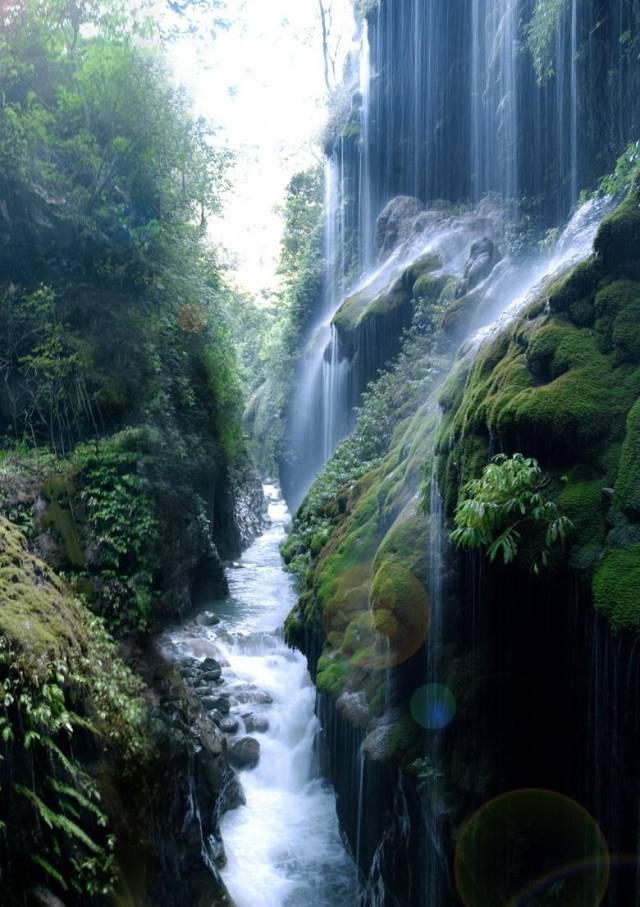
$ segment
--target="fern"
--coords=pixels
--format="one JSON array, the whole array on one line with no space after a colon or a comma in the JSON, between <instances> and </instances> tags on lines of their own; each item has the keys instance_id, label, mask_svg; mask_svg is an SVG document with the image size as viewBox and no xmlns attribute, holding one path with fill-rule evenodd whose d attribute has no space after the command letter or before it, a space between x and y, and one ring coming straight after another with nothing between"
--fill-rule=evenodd
<instances>
[{"instance_id":1,"label":"fern","mask_svg":"<svg viewBox=\"0 0 640 907\"><path fill-rule=\"evenodd\" d=\"M54 811L39 797L31 790L21 785L15 785L15 790L29 801L36 810L47 827L52 830L57 829L67 836L74 838L92 852L97 854L102 852L102 848L97 843L91 839L87 833L68 817Z\"/></svg>"},{"instance_id":2,"label":"fern","mask_svg":"<svg viewBox=\"0 0 640 907\"><path fill-rule=\"evenodd\" d=\"M31 859L34 863L42 868L45 872L48 875L52 878L61 886L64 891L69 891L68 886L60 872L48 861L40 855L32 855Z\"/></svg>"}]
</instances>

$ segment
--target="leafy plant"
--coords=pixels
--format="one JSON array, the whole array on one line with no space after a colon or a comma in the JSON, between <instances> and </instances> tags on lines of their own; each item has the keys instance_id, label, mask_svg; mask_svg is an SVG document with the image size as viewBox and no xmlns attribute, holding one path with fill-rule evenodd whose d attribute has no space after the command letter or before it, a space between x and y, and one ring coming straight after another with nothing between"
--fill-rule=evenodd
<instances>
[{"instance_id":1,"label":"leafy plant","mask_svg":"<svg viewBox=\"0 0 640 907\"><path fill-rule=\"evenodd\" d=\"M560 514L557 505L546 496L545 489L549 481L536 460L517 453L510 457L500 453L486 466L480 478L469 482L464 486L455 514L455 528L450 536L459 547L484 550L491 561L501 560L505 564L513 563L525 543L531 569L537 575L548 565L552 550L562 545L572 524L568 518Z\"/></svg>"},{"instance_id":2,"label":"leafy plant","mask_svg":"<svg viewBox=\"0 0 640 907\"><path fill-rule=\"evenodd\" d=\"M532 56L534 67L539 83L542 84L554 76L556 63L555 56L555 49L557 33L563 16L567 12L569 0L537 0L532 17L526 28L526 35L528 46Z\"/></svg>"}]
</instances>

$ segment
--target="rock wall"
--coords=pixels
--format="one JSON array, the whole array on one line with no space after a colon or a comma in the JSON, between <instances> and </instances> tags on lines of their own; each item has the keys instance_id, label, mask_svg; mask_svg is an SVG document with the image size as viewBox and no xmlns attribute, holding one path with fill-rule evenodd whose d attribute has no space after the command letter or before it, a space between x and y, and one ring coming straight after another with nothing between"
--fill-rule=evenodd
<instances>
[{"instance_id":1,"label":"rock wall","mask_svg":"<svg viewBox=\"0 0 640 907\"><path fill-rule=\"evenodd\" d=\"M425 378L416 370L426 359L425 347L407 342L388 379L396 389L393 429L386 454L350 477L346 454L320 478L296 517L284 554L302 579L300 603L286 626L290 640L304 649L315 669L327 767L337 790L340 820L361 872L363 905L407 904L426 898L440 905L458 904L452 869L456 842L465 823L484 805L521 788L541 788L578 802L596 819L613 854L632 849L640 822L634 759L638 707L636 642L640 580L638 571L636 413L640 390L640 352L634 341L640 285L639 183L599 228L593 256L537 292L510 325L499 329L478 351L465 345L454 359L455 345L487 302L478 290L484 268L497 267L499 255L481 241L453 285L427 306L437 317L434 349L442 367ZM547 492L573 524L567 548L538 579L523 566L492 566L480 556L462 556L447 542L452 516L462 488L498 452L534 455L549 475ZM457 706L455 719L438 732L418 726L409 707L414 692L434 679L435 664L439 683L447 687ZM617 866L612 875L605 904L638 903L634 872ZM505 859L505 883L517 885L517 859ZM469 306L463 319L451 318L464 300Z\"/></svg>"}]
</instances>

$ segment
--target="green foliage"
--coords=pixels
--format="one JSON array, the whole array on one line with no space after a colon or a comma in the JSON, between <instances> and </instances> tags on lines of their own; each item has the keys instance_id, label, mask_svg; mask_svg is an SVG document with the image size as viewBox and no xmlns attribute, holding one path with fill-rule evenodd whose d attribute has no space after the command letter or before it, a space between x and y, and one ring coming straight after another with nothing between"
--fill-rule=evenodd
<instances>
[{"instance_id":1,"label":"green foliage","mask_svg":"<svg viewBox=\"0 0 640 907\"><path fill-rule=\"evenodd\" d=\"M11 865L11 877L17 884L21 873L38 877L62 893L73 890L79 894L107 895L116 881L115 844L95 781L87 771L79 754L88 747L106 748L125 762L145 753L145 708L140 697L142 685L120 661L114 645L101 622L71 598L44 565L27 553L23 537L5 520L0 527L0 593L3 603L0 633L0 802L6 819L6 836L0 842L0 856L5 867ZM12 618L12 586L18 590L19 609ZM11 846L11 860L7 862L4 847Z\"/></svg>"},{"instance_id":2,"label":"green foliage","mask_svg":"<svg viewBox=\"0 0 640 907\"><path fill-rule=\"evenodd\" d=\"M517 454L510 457L501 454L496 456L485 468L481 477L465 484L455 512L455 528L450 537L461 547L484 550L491 561L500 559L507 565L515 560L523 542L535 542L533 552L529 543L527 550L531 568L536 575L548 564L553 549L563 544L571 522L567 517L561 515L556 504L547 498L544 490L548 482L536 460Z\"/></svg>"},{"instance_id":3,"label":"green foliage","mask_svg":"<svg viewBox=\"0 0 640 907\"><path fill-rule=\"evenodd\" d=\"M241 454L241 389L233 343L233 319L227 314L238 298L225 285L205 233L207 216L219 210L221 194L227 189L228 152L215 144L211 126L192 117L189 98L173 84L162 57L138 37L147 33L133 6L118 3L71 5L53 0L32 0L9 7L2 27L0 79L0 159L6 182L7 216L11 225L1 257L3 279L0 283L0 329L7 340L0 362L0 432L18 441L48 445L62 456L83 439L168 410L175 401L177 413L201 404L213 413L211 432L224 433L223 447L230 460ZM194 372L210 369L210 381L199 398L194 388Z\"/></svg>"},{"instance_id":4,"label":"green foliage","mask_svg":"<svg viewBox=\"0 0 640 907\"><path fill-rule=\"evenodd\" d=\"M640 167L640 141L636 141L629 144L617 161L614 171L603 178L600 182L598 191L600 195L616 197L628 192Z\"/></svg>"},{"instance_id":5,"label":"green foliage","mask_svg":"<svg viewBox=\"0 0 640 907\"><path fill-rule=\"evenodd\" d=\"M154 595L153 583L159 549L160 523L153 498L148 494L138 473L139 451L127 449L120 437L96 447L89 446L78 449L73 456L81 475L79 498L86 510L86 521L96 548L91 569L101 577L100 612L107 618L111 631L119 636L129 633L143 633L150 628Z\"/></svg>"},{"instance_id":6,"label":"green foliage","mask_svg":"<svg viewBox=\"0 0 640 907\"><path fill-rule=\"evenodd\" d=\"M532 17L526 28L527 43L532 56L533 64L538 80L542 84L554 76L556 63L555 56L556 37L563 17L568 9L568 0L536 0Z\"/></svg>"}]
</instances>

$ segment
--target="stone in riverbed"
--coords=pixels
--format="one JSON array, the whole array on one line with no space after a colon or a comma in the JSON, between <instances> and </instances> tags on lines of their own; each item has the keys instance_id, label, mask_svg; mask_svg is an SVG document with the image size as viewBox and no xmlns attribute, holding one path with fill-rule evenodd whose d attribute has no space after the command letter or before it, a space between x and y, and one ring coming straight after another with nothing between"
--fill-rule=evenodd
<instances>
[{"instance_id":1,"label":"stone in riverbed","mask_svg":"<svg viewBox=\"0 0 640 907\"><path fill-rule=\"evenodd\" d=\"M234 717L221 717L221 719L217 721L218 726L223 733L228 734L236 734L239 729L239 720Z\"/></svg>"},{"instance_id":2,"label":"stone in riverbed","mask_svg":"<svg viewBox=\"0 0 640 907\"><path fill-rule=\"evenodd\" d=\"M273 698L268 692L252 687L239 690L234 690L233 694L237 702L241 704L246 704L251 703L268 705L273 703Z\"/></svg>"},{"instance_id":3,"label":"stone in riverbed","mask_svg":"<svg viewBox=\"0 0 640 907\"><path fill-rule=\"evenodd\" d=\"M234 741L229 748L229 761L235 768L242 769L248 769L253 768L258 764L260 756L260 742L253 737L245 736Z\"/></svg>"},{"instance_id":4,"label":"stone in riverbed","mask_svg":"<svg viewBox=\"0 0 640 907\"><path fill-rule=\"evenodd\" d=\"M269 727L269 723L266 718L256 715L253 712L242 715L247 733L264 733L268 731Z\"/></svg>"}]
</instances>

